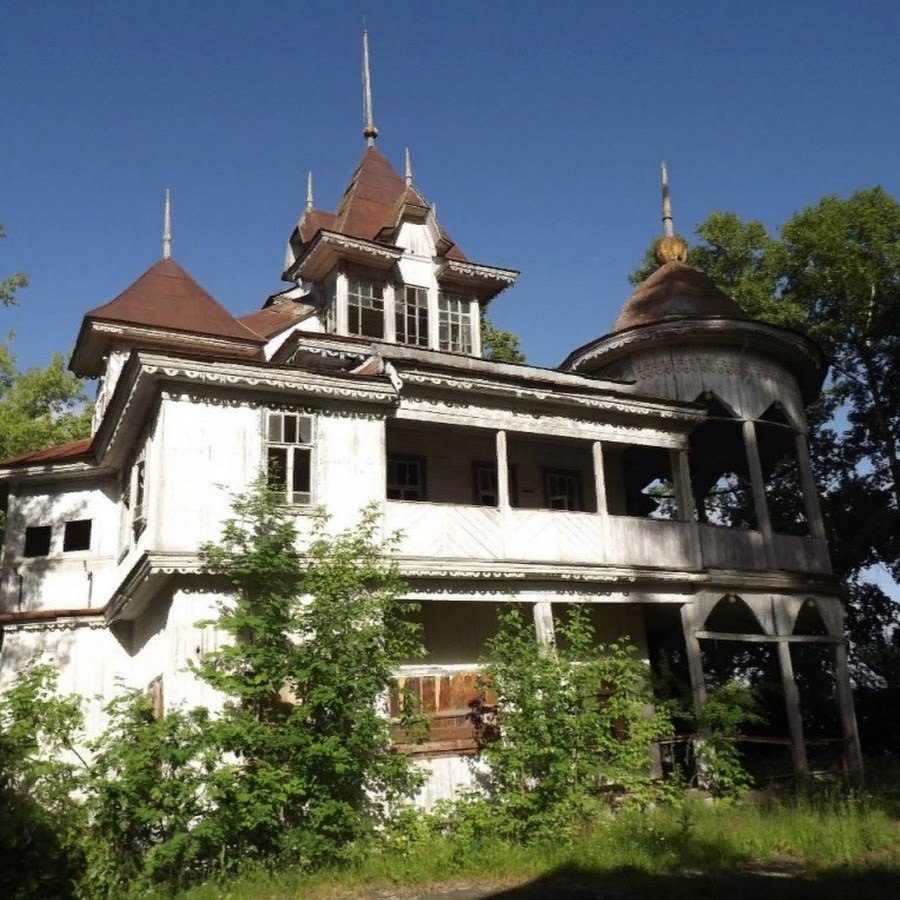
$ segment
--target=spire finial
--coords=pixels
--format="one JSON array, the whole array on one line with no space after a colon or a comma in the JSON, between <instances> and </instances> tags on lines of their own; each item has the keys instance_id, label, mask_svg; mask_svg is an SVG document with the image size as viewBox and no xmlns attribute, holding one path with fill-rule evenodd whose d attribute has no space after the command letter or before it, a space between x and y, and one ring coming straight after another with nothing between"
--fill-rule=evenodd
<instances>
[{"instance_id":1,"label":"spire finial","mask_svg":"<svg viewBox=\"0 0 900 900\"><path fill-rule=\"evenodd\" d=\"M312 170L308 171L307 183L306 206L306 211L308 212L312 210L314 205L313 192L313 179Z\"/></svg>"},{"instance_id":2,"label":"spire finial","mask_svg":"<svg viewBox=\"0 0 900 900\"><path fill-rule=\"evenodd\" d=\"M163 237L163 259L167 259L171 258L171 220L170 197L170 191L167 187L165 194L164 216Z\"/></svg>"},{"instance_id":3,"label":"spire finial","mask_svg":"<svg viewBox=\"0 0 900 900\"><path fill-rule=\"evenodd\" d=\"M409 147L405 147L405 182L407 187L411 187L413 182L413 176L410 152Z\"/></svg>"},{"instance_id":4,"label":"spire finial","mask_svg":"<svg viewBox=\"0 0 900 900\"><path fill-rule=\"evenodd\" d=\"M363 102L364 124L363 134L369 147L373 147L379 131L374 124L372 108L372 97L367 28L364 23L363 38Z\"/></svg>"},{"instance_id":5,"label":"spire finial","mask_svg":"<svg viewBox=\"0 0 900 900\"><path fill-rule=\"evenodd\" d=\"M685 262L687 255L687 246L683 240L675 235L667 169L666 162L661 162L662 204L663 236L657 240L654 249L656 259L661 266L674 261Z\"/></svg>"},{"instance_id":6,"label":"spire finial","mask_svg":"<svg viewBox=\"0 0 900 900\"><path fill-rule=\"evenodd\" d=\"M668 176L666 163L662 161L661 166L662 206L663 231L665 237L674 237L674 226L669 186Z\"/></svg>"}]
</instances>

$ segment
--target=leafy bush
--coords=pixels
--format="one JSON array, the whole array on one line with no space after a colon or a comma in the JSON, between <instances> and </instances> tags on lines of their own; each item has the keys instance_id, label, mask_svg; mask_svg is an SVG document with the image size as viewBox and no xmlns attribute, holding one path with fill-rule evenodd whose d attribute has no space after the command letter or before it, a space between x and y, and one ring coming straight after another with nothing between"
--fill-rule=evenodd
<instances>
[{"instance_id":1,"label":"leafy bush","mask_svg":"<svg viewBox=\"0 0 900 900\"><path fill-rule=\"evenodd\" d=\"M49 665L34 664L25 668L17 683L0 696L0 895L5 897L70 896L83 868L81 843L85 822L83 811L73 797L79 782L81 764L72 750L82 725L82 713L79 698L58 696L56 671Z\"/></svg>"},{"instance_id":2,"label":"leafy bush","mask_svg":"<svg viewBox=\"0 0 900 900\"><path fill-rule=\"evenodd\" d=\"M650 744L671 732L671 722L665 709L654 707L648 668L628 643L597 644L594 631L584 607L573 605L556 630L561 639L558 649L537 643L532 622L517 606L500 613L498 634L490 640L484 680L496 696L501 737L485 746L483 755L489 770L486 785L492 816L485 826L519 840L541 839L566 833L611 803L631 802L644 803L658 796L663 787L651 779ZM471 807L457 810L461 826L478 828L479 813Z\"/></svg>"}]
</instances>

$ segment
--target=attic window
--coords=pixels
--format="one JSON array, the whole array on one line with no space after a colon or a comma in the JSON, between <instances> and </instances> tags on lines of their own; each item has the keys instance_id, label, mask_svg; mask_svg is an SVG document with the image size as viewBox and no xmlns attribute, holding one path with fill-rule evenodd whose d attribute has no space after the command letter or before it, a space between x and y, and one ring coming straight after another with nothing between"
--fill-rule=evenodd
<instances>
[{"instance_id":1,"label":"attic window","mask_svg":"<svg viewBox=\"0 0 900 900\"><path fill-rule=\"evenodd\" d=\"M51 526L45 525L43 526L30 526L26 528L23 556L28 557L41 557L49 555L51 540Z\"/></svg>"},{"instance_id":2,"label":"attic window","mask_svg":"<svg viewBox=\"0 0 900 900\"><path fill-rule=\"evenodd\" d=\"M467 353L472 353L472 327L469 298L463 295L453 293L441 292L439 296L439 350Z\"/></svg>"},{"instance_id":3,"label":"attic window","mask_svg":"<svg viewBox=\"0 0 900 900\"><path fill-rule=\"evenodd\" d=\"M427 347L429 338L428 331L428 292L426 288L407 285L404 289L404 295L398 299L396 309L396 336L399 343L423 347Z\"/></svg>"},{"instance_id":4,"label":"attic window","mask_svg":"<svg viewBox=\"0 0 900 900\"><path fill-rule=\"evenodd\" d=\"M90 549L91 531L92 521L88 519L70 521L65 523L63 543L63 552L85 551Z\"/></svg>"},{"instance_id":5,"label":"attic window","mask_svg":"<svg viewBox=\"0 0 900 900\"><path fill-rule=\"evenodd\" d=\"M380 339L384 337L384 297L383 284L365 279L350 277L348 288L348 330L351 335L367 336Z\"/></svg>"}]
</instances>

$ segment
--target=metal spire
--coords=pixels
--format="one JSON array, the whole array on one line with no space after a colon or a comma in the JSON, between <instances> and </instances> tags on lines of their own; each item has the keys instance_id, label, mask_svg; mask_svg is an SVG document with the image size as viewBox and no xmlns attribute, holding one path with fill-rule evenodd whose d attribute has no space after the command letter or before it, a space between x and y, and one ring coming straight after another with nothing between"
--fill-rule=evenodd
<instances>
[{"instance_id":1,"label":"metal spire","mask_svg":"<svg viewBox=\"0 0 900 900\"><path fill-rule=\"evenodd\" d=\"M372 98L367 29L364 25L363 38L363 102L364 124L363 134L369 147L373 147L379 131L374 124L372 108Z\"/></svg>"},{"instance_id":2,"label":"metal spire","mask_svg":"<svg viewBox=\"0 0 900 900\"><path fill-rule=\"evenodd\" d=\"M674 225L669 188L669 184L666 164L663 160L661 164L662 198L662 211L663 231L665 237L674 237Z\"/></svg>"},{"instance_id":3,"label":"metal spire","mask_svg":"<svg viewBox=\"0 0 900 900\"><path fill-rule=\"evenodd\" d=\"M313 179L312 172L311 169L308 173L307 182L306 209L307 213L313 209L314 202L313 195Z\"/></svg>"},{"instance_id":4,"label":"metal spire","mask_svg":"<svg viewBox=\"0 0 900 900\"><path fill-rule=\"evenodd\" d=\"M413 182L413 175L411 162L410 151L407 146L405 149L405 182L407 187L411 187Z\"/></svg>"},{"instance_id":5,"label":"metal spire","mask_svg":"<svg viewBox=\"0 0 900 900\"><path fill-rule=\"evenodd\" d=\"M167 187L165 194L164 218L163 235L163 250L162 254L164 260L171 258L171 221L170 198L170 191Z\"/></svg>"}]
</instances>

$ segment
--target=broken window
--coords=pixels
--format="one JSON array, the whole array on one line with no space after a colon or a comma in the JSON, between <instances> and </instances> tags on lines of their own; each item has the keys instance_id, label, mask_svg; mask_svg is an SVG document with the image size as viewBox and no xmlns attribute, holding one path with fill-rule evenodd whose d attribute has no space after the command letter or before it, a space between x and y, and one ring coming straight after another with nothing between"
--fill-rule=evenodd
<instances>
[{"instance_id":1,"label":"broken window","mask_svg":"<svg viewBox=\"0 0 900 900\"><path fill-rule=\"evenodd\" d=\"M311 479L313 442L312 437L312 417L294 412L278 412L268 411L266 422L266 455L267 477L269 488L281 496L285 502L294 505L308 505L312 502Z\"/></svg>"},{"instance_id":2,"label":"broken window","mask_svg":"<svg viewBox=\"0 0 900 900\"><path fill-rule=\"evenodd\" d=\"M63 548L63 552L85 551L90 549L91 531L92 521L89 519L67 521L64 527Z\"/></svg>"},{"instance_id":3,"label":"broken window","mask_svg":"<svg viewBox=\"0 0 900 900\"><path fill-rule=\"evenodd\" d=\"M379 282L357 277L350 277L348 285L348 330L350 334L378 338L384 338L384 285Z\"/></svg>"},{"instance_id":4,"label":"broken window","mask_svg":"<svg viewBox=\"0 0 900 900\"><path fill-rule=\"evenodd\" d=\"M442 291L439 296L439 350L466 353L472 353L472 325L470 309L470 298L466 296Z\"/></svg>"},{"instance_id":5,"label":"broken window","mask_svg":"<svg viewBox=\"0 0 900 900\"><path fill-rule=\"evenodd\" d=\"M700 523L756 530L758 525L744 440L742 423L726 405L711 392L704 392L695 401L707 408L707 417L692 433L689 440L691 485L694 495L697 516Z\"/></svg>"},{"instance_id":6,"label":"broken window","mask_svg":"<svg viewBox=\"0 0 900 900\"><path fill-rule=\"evenodd\" d=\"M755 424L756 434L767 504L773 529L776 533L800 535L809 535L809 525L800 475L796 433L780 404L774 402Z\"/></svg>"},{"instance_id":7,"label":"broken window","mask_svg":"<svg viewBox=\"0 0 900 900\"><path fill-rule=\"evenodd\" d=\"M604 446L604 469L607 488L607 510L613 515L670 520L677 520L679 516L670 451L666 448L646 446L627 446L608 444Z\"/></svg>"},{"instance_id":8,"label":"broken window","mask_svg":"<svg viewBox=\"0 0 900 900\"><path fill-rule=\"evenodd\" d=\"M421 501L426 500L425 461L422 457L394 455L387 455L386 490L387 500L402 500Z\"/></svg>"},{"instance_id":9,"label":"broken window","mask_svg":"<svg viewBox=\"0 0 900 900\"><path fill-rule=\"evenodd\" d=\"M33 526L26 527L23 552L23 556L28 557L41 557L49 555L51 542L51 526L47 525Z\"/></svg>"},{"instance_id":10,"label":"broken window","mask_svg":"<svg viewBox=\"0 0 900 900\"><path fill-rule=\"evenodd\" d=\"M398 342L414 346L427 347L429 342L428 311L428 292L426 288L406 285L396 304L396 338Z\"/></svg>"}]
</instances>

